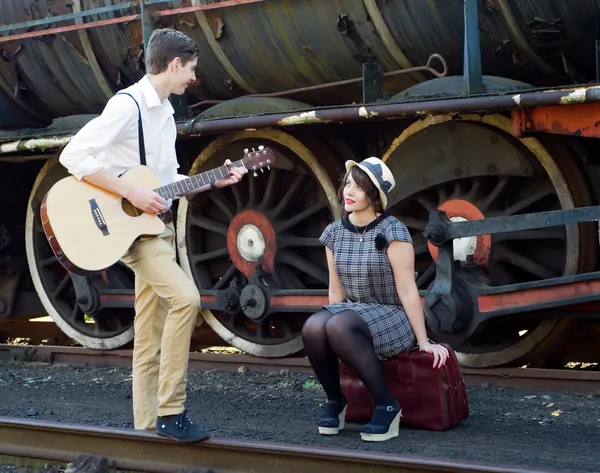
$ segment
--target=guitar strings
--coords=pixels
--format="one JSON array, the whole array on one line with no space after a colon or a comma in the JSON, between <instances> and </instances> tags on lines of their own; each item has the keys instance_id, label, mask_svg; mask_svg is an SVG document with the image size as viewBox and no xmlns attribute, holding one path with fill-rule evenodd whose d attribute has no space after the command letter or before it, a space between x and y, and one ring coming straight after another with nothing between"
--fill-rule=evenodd
<instances>
[{"instance_id":1,"label":"guitar strings","mask_svg":"<svg viewBox=\"0 0 600 473\"><path fill-rule=\"evenodd\" d=\"M115 203L100 207L100 210L121 207L121 208L128 203L135 209L141 211L143 215L143 213L150 213L142 210L136 207L128 200L122 197L121 197L118 203ZM163 188L182 181L189 179L198 178L198 176L202 176L215 171L216 170L206 171L196 175L187 177L181 181L177 181L152 190L156 192L157 189ZM243 159L233 162L233 167L246 167L250 172L250 169L245 165L245 161L248 161L252 158L243 158ZM172 197L167 197L163 196L159 193L165 200L171 199L174 200L180 198L186 194L178 194ZM237 163L241 163L243 166L236 166ZM226 166L224 166L214 169L219 169ZM210 181L209 184L203 184L206 185L210 185Z\"/></svg>"}]
</instances>

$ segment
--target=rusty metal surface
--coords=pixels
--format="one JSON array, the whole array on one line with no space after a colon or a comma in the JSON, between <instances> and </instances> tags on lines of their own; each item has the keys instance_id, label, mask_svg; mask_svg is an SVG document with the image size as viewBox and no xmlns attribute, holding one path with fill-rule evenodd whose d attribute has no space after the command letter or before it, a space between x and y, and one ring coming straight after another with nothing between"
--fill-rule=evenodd
<instances>
[{"instance_id":1,"label":"rusty metal surface","mask_svg":"<svg viewBox=\"0 0 600 473\"><path fill-rule=\"evenodd\" d=\"M461 74L463 59L463 19L462 2L408 2L404 0L308 0L300 2L289 0L228 0L220 8L195 0L152 3L152 14L160 19L161 25L178 28L193 37L200 47L202 60L198 72L198 82L189 90L188 103L211 99L223 100L250 93L271 93L360 77L362 62L376 60L385 72L425 64L431 53L441 53L448 61L451 74ZM84 18L80 26L75 19L33 27L32 33L50 26L79 28L93 22L122 22L88 29L89 43L84 49L76 30L0 43L0 86L6 95L30 113L49 119L69 114L98 113L105 102L107 86L115 91L140 77L141 31L138 7L125 10L111 11ZM560 0L489 0L480 7L479 16L483 73L520 80L537 85L553 85L592 80L595 76L594 38L600 10L597 0L571 0L568 6ZM31 3L25 0L3 0L0 4L0 17L5 25L73 13L72 2L43 0ZM360 99L360 86L350 85L336 90L316 91L299 98L319 105L347 103ZM429 77L425 74L406 74L387 78L386 89L393 94ZM81 0L81 8L85 10L120 4L123 0ZM90 51L94 53L107 84L100 85L98 68L89 65ZM10 34L25 33L22 29ZM130 16L134 21L124 22Z\"/></svg>"},{"instance_id":2,"label":"rusty metal surface","mask_svg":"<svg viewBox=\"0 0 600 473\"><path fill-rule=\"evenodd\" d=\"M463 378L467 385L479 386L485 383L491 385L523 389L534 389L564 391L587 393L597 393L600 389L600 371L568 369L512 368L475 369L461 367ZM81 366L131 366L132 351L125 349L102 351L70 346L49 346L5 345L0 345L0 361L7 360L52 363L58 365ZM311 366L306 357L297 357L269 359L245 355L218 353L197 353L191 352L189 358L189 370L194 371L212 369L236 371L241 366L245 366L249 371L266 372L279 371L283 369L298 373L313 373Z\"/></svg>"},{"instance_id":3,"label":"rusty metal surface","mask_svg":"<svg viewBox=\"0 0 600 473\"><path fill-rule=\"evenodd\" d=\"M568 107L558 106L538 107L512 110L513 135L519 138L535 132L598 138L600 137L600 111L595 104L573 104Z\"/></svg>"},{"instance_id":4,"label":"rusty metal surface","mask_svg":"<svg viewBox=\"0 0 600 473\"><path fill-rule=\"evenodd\" d=\"M8 418L0 418L0 453L4 454L58 461L70 461L80 454L106 457L115 468L161 473L174 472L183 467L209 468L216 472L303 473L317 471L326 471L330 473L392 473L418 471L422 473L461 472L486 473L516 473L552 471L526 468L514 468L442 459L436 459L376 452L365 452L354 450L332 449L214 438L199 443L183 444L164 439L150 432L35 421L25 421Z\"/></svg>"}]
</instances>

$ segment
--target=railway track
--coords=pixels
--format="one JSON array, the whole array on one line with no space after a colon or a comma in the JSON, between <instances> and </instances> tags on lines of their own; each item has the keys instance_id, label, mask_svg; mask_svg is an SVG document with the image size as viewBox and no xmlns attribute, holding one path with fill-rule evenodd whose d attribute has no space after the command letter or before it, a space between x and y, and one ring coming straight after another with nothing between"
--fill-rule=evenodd
<instances>
[{"instance_id":1,"label":"railway track","mask_svg":"<svg viewBox=\"0 0 600 473\"><path fill-rule=\"evenodd\" d=\"M530 389L542 389L589 393L600 393L600 371L593 371L577 369L502 368L486 369L462 368L466 385L481 385L485 383L497 386ZM36 346L0 344L0 360L15 360L63 365L76 365L131 366L132 351L124 349L107 351L94 350L80 347L50 346L46 345ZM237 354L207 353L190 353L189 365L190 371L212 369L236 371L242 367L252 371L268 372L286 370L293 372L311 373L312 369L307 359L301 357L269 359Z\"/></svg>"},{"instance_id":2,"label":"railway track","mask_svg":"<svg viewBox=\"0 0 600 473\"><path fill-rule=\"evenodd\" d=\"M469 472L476 473L530 473L553 472L549 470L505 467L468 462L436 459L376 452L310 447L215 438L199 443L183 444L164 439L153 433L129 430L35 421L29 421L0 417L0 454L9 455L16 459L36 459L48 462L69 462L81 455L89 455L98 458L104 457L110 467L132 471L156 472L165 473L182 471L193 472L219 472L302 473L320 471L331 473L392 473L406 472L435 473Z\"/></svg>"}]
</instances>

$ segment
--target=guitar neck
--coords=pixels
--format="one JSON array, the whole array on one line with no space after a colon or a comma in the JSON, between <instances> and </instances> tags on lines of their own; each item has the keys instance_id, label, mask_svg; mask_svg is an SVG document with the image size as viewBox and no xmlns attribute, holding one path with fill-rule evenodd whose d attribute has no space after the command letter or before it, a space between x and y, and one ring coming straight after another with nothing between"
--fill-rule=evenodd
<instances>
[{"instance_id":1,"label":"guitar neck","mask_svg":"<svg viewBox=\"0 0 600 473\"><path fill-rule=\"evenodd\" d=\"M229 170L227 166L223 166L189 177L155 189L153 190L165 199L172 199L186 194L205 186L210 185L210 183L229 176L230 174ZM233 167L245 167L243 160L232 162Z\"/></svg>"}]
</instances>

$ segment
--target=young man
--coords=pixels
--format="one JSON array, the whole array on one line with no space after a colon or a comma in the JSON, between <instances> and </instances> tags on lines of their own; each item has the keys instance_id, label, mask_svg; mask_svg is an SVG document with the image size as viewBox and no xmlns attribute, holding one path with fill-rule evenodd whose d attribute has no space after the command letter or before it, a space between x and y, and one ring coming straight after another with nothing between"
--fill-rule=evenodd
<instances>
[{"instance_id":1,"label":"young man","mask_svg":"<svg viewBox=\"0 0 600 473\"><path fill-rule=\"evenodd\" d=\"M141 112L147 166L154 170L163 185L187 177L177 174L178 164L175 150L176 130L172 107L168 99L171 94L183 94L194 80L199 51L192 39L173 29L158 29L151 36L146 54L146 76L137 83L112 97L99 117L92 120L75 135L60 155L60 162L75 176L123 197L143 211L162 215L167 227L161 235L144 237L135 242L121 260L135 272L135 306L133 368L133 396L134 428L139 429L156 429L158 434L179 441L195 441L207 438L209 433L188 419L185 409L185 383L191 337L200 306L199 294L194 283L177 264L174 244L175 234L168 202L151 190L126 184L117 177L132 167L141 165L138 135L138 103ZM213 186L220 188L239 182L247 170L231 167L229 177L216 181ZM224 165L231 166L228 159Z\"/></svg>"}]
</instances>

